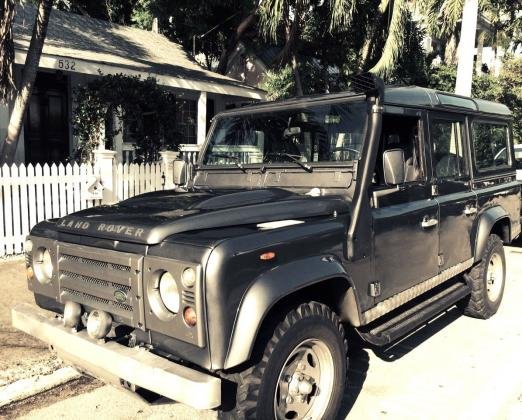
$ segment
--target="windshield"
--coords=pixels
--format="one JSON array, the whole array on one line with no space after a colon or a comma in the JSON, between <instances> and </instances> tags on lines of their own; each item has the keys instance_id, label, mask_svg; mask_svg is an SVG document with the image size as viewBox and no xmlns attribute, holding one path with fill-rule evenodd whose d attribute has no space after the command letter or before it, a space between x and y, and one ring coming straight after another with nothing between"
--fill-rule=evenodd
<instances>
[{"instance_id":1,"label":"windshield","mask_svg":"<svg viewBox=\"0 0 522 420\"><path fill-rule=\"evenodd\" d=\"M338 162L359 159L364 139L367 111L367 104L362 101L344 103L324 104L312 106L301 105L297 107L269 111L246 113L242 112L236 115L220 117L217 121L203 159L203 165L228 165L242 168L242 165L281 162L292 165L298 164L305 169L310 167L301 163Z\"/></svg>"}]
</instances>

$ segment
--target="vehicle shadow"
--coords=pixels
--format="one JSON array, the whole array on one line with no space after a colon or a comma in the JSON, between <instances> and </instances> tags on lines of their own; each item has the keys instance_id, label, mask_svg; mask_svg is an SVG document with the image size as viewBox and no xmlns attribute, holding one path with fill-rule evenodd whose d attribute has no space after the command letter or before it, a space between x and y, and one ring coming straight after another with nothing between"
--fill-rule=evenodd
<instances>
[{"instance_id":1,"label":"vehicle shadow","mask_svg":"<svg viewBox=\"0 0 522 420\"><path fill-rule=\"evenodd\" d=\"M520 248L522 248L522 234L520 237L513 241L510 245L510 246Z\"/></svg>"},{"instance_id":2,"label":"vehicle shadow","mask_svg":"<svg viewBox=\"0 0 522 420\"><path fill-rule=\"evenodd\" d=\"M365 342L354 332L348 334L349 350L348 354L349 358L348 382L340 411L337 420L345 419L355 404L362 390L368 372L370 361L370 352L382 360L389 362L394 362L415 349L430 338L461 317L462 313L457 307L453 307L440 314L405 337L389 345L381 347L372 346Z\"/></svg>"}]
</instances>

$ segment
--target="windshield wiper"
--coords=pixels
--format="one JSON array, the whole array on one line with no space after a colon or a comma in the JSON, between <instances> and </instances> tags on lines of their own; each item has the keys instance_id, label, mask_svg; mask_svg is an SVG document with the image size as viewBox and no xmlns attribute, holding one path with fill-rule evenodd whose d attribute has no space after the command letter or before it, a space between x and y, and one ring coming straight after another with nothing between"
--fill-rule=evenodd
<instances>
[{"instance_id":1,"label":"windshield wiper","mask_svg":"<svg viewBox=\"0 0 522 420\"><path fill-rule=\"evenodd\" d=\"M233 164L239 168L242 172L247 173L247 172L243 165L239 162L239 157L234 156L226 154L214 153L212 153L211 156L214 157L221 158L232 159L233 160Z\"/></svg>"},{"instance_id":2,"label":"windshield wiper","mask_svg":"<svg viewBox=\"0 0 522 420\"><path fill-rule=\"evenodd\" d=\"M282 157L286 158L292 162L297 164L308 172L312 172L313 170L312 166L308 165L308 164L301 161L298 159L302 156L298 155L293 155L288 153L274 152L270 152L265 154L265 157L273 156L276 157ZM267 170L264 166L261 169L263 173Z\"/></svg>"}]
</instances>

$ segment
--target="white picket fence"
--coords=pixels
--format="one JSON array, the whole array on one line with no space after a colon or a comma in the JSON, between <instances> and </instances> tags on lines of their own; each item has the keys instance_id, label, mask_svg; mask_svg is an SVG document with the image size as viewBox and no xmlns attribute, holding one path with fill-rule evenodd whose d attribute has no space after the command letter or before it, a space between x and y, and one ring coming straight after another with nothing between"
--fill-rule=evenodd
<instances>
[{"instance_id":1,"label":"white picket fence","mask_svg":"<svg viewBox=\"0 0 522 420\"><path fill-rule=\"evenodd\" d=\"M155 191L164 189L165 179L163 173L163 165L160 163L154 163L150 164L119 164L114 166L115 194L117 202L143 193Z\"/></svg>"},{"instance_id":2,"label":"white picket fence","mask_svg":"<svg viewBox=\"0 0 522 420\"><path fill-rule=\"evenodd\" d=\"M86 199L82 186L93 173L92 165L61 165L30 165L10 166L4 165L0 170L0 256L22 253L25 237L33 226L42 220L61 217L65 215L97 204L96 202Z\"/></svg>"},{"instance_id":3,"label":"white picket fence","mask_svg":"<svg viewBox=\"0 0 522 420\"><path fill-rule=\"evenodd\" d=\"M0 257L22 253L25 239L34 225L43 220L63 217L71 213L100 204L117 202L140 194L164 189L168 179L172 188L172 165L160 163L144 164L112 164L113 160L108 160L108 171L103 171L100 165L84 164L18 165L0 167ZM109 187L108 201L93 200L86 187L92 183L94 177L104 188ZM194 163L197 159L200 148L196 145L181 145L178 157Z\"/></svg>"},{"instance_id":4,"label":"white picket fence","mask_svg":"<svg viewBox=\"0 0 522 420\"><path fill-rule=\"evenodd\" d=\"M9 166L5 165L0 169L0 257L10 255L22 253L25 239L33 226L42 220L62 217L68 214L90 207L101 204L101 200L90 200L87 194L85 186L89 180L98 175L91 164L79 164L26 165L22 164ZM117 201L123 200L143 193L163 189L164 181L161 163L154 164L135 164L113 165L113 180L115 187L114 195ZM105 180L101 179L102 185Z\"/></svg>"}]
</instances>

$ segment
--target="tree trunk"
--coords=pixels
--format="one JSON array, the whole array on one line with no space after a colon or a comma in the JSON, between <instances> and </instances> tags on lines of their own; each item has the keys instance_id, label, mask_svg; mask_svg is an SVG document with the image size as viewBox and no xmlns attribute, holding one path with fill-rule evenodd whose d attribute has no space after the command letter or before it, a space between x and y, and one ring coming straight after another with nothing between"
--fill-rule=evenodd
<instances>
[{"instance_id":1,"label":"tree trunk","mask_svg":"<svg viewBox=\"0 0 522 420\"><path fill-rule=\"evenodd\" d=\"M303 91L302 83L297 60L295 53L293 53L292 56L292 67L294 75L295 84L296 90L296 95L299 96L303 96L304 92Z\"/></svg>"},{"instance_id":2,"label":"tree trunk","mask_svg":"<svg viewBox=\"0 0 522 420\"><path fill-rule=\"evenodd\" d=\"M14 5L12 0L0 0L0 76L0 103L7 103L11 98L15 90L15 86L13 76L14 48L12 36L12 24L14 16Z\"/></svg>"},{"instance_id":3,"label":"tree trunk","mask_svg":"<svg viewBox=\"0 0 522 420\"><path fill-rule=\"evenodd\" d=\"M238 43L242 38L244 34L251 25L256 21L256 17L257 9L256 10L244 18L238 26L234 35L230 40L226 47L221 54L219 62L217 67L216 72L222 74L226 74L228 65L228 62Z\"/></svg>"},{"instance_id":4,"label":"tree trunk","mask_svg":"<svg viewBox=\"0 0 522 420\"><path fill-rule=\"evenodd\" d=\"M383 29L384 23L385 25L384 14L378 11L378 14L374 20L373 25L373 30L367 36L362 49L361 59L359 69L359 71L364 72L369 70L372 66L372 60L377 44L379 36Z\"/></svg>"},{"instance_id":5,"label":"tree trunk","mask_svg":"<svg viewBox=\"0 0 522 420\"><path fill-rule=\"evenodd\" d=\"M482 32L478 34L477 51L477 55L475 65L475 72L478 76L482 75L482 68L483 62L482 64L483 57L484 35L483 31Z\"/></svg>"},{"instance_id":6,"label":"tree trunk","mask_svg":"<svg viewBox=\"0 0 522 420\"><path fill-rule=\"evenodd\" d=\"M463 12L461 34L458 51L458 62L456 84L455 89L455 93L466 96L471 96L473 69L474 51L475 47L478 12L478 0L465 0Z\"/></svg>"},{"instance_id":7,"label":"tree trunk","mask_svg":"<svg viewBox=\"0 0 522 420\"><path fill-rule=\"evenodd\" d=\"M48 24L53 2L53 0L39 0L36 20L33 27L33 31L28 51L26 57L21 84L18 91L13 108L10 119L6 138L0 150L0 164L12 164L14 159L24 118L26 109L30 99L34 85L45 38Z\"/></svg>"}]
</instances>

